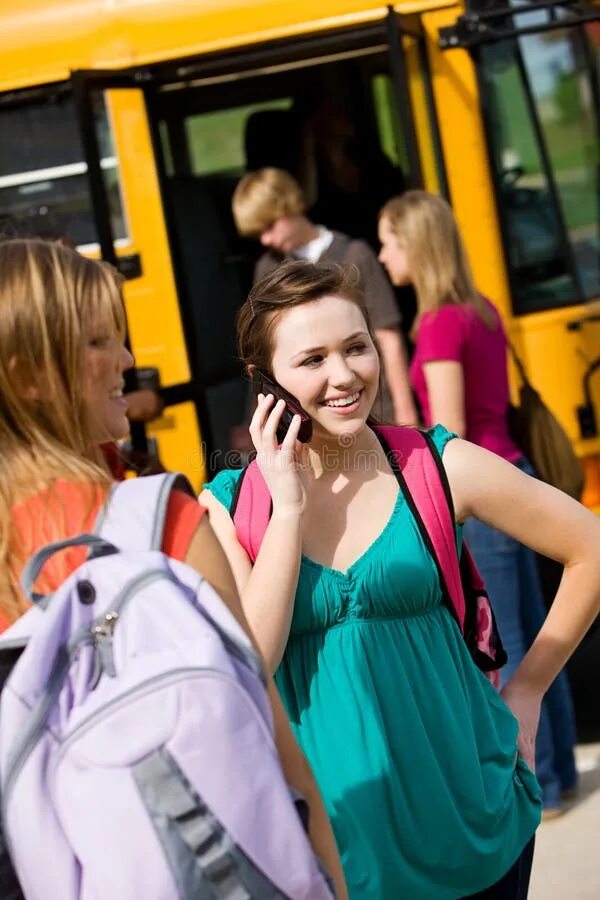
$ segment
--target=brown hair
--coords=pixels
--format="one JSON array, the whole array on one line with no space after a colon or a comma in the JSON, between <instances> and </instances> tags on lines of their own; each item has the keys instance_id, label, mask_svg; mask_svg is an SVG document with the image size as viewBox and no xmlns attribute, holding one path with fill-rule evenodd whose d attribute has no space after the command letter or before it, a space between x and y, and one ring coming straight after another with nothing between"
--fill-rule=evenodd
<instances>
[{"instance_id":1,"label":"brown hair","mask_svg":"<svg viewBox=\"0 0 600 900\"><path fill-rule=\"evenodd\" d=\"M243 177L236 187L232 200L232 211L238 232L245 236L259 235L281 217L301 215L306 211L306 202L302 189L297 181L286 171L271 167L267 167L249 173Z\"/></svg>"},{"instance_id":2,"label":"brown hair","mask_svg":"<svg viewBox=\"0 0 600 900\"><path fill-rule=\"evenodd\" d=\"M442 306L450 304L471 305L490 329L496 328L497 323L488 306L475 287L467 254L451 207L442 197L420 190L412 190L389 200L379 213L379 221L386 220L395 236L404 242L411 269L411 275L417 296L418 308L418 318L426 312L439 310Z\"/></svg>"},{"instance_id":3,"label":"brown hair","mask_svg":"<svg viewBox=\"0 0 600 900\"><path fill-rule=\"evenodd\" d=\"M53 486L58 478L107 488L110 480L99 446L95 444L84 401L82 379L90 323L104 323L117 333L124 334L125 320L120 288L121 277L107 264L87 259L75 251L58 243L36 239L13 239L0 242L0 460L0 607L13 620L25 607L15 579L16 560L12 519L12 509L30 496ZM57 520L55 539L63 537Z\"/></svg>"},{"instance_id":4,"label":"brown hair","mask_svg":"<svg viewBox=\"0 0 600 900\"><path fill-rule=\"evenodd\" d=\"M359 307L371 332L368 315L359 283L359 273L355 266L345 267L337 264L320 265L304 261L293 260L283 263L255 284L237 316L237 328L240 357L246 366L253 365L267 373L271 373L274 328L282 313L296 306L318 300L325 296L337 296L346 299Z\"/></svg>"}]
</instances>

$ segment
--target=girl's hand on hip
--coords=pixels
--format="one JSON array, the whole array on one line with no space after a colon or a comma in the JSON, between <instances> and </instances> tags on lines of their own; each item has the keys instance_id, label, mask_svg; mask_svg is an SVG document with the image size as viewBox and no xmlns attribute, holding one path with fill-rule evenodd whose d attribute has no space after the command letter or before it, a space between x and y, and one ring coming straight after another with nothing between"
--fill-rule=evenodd
<instances>
[{"instance_id":1,"label":"girl's hand on hip","mask_svg":"<svg viewBox=\"0 0 600 900\"><path fill-rule=\"evenodd\" d=\"M298 415L294 416L282 444L278 445L276 432L285 407L285 401L281 399L274 403L274 397L270 394L266 396L259 394L257 407L250 424L250 434L257 452L256 461L268 487L273 502L273 514L303 514L306 503L306 492L308 473L308 447L297 440L301 419Z\"/></svg>"},{"instance_id":2,"label":"girl's hand on hip","mask_svg":"<svg viewBox=\"0 0 600 900\"><path fill-rule=\"evenodd\" d=\"M535 745L540 716L542 696L537 690L520 685L517 677L512 677L501 691L502 697L517 719L519 724L518 745L519 754L527 764L531 770L535 772Z\"/></svg>"}]
</instances>

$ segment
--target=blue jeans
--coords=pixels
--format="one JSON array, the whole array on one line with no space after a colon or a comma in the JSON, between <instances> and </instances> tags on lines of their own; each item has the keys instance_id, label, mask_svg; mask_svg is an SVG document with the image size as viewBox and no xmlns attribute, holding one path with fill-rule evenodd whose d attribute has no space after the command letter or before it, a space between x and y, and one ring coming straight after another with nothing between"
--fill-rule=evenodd
<instances>
[{"instance_id":1,"label":"blue jeans","mask_svg":"<svg viewBox=\"0 0 600 900\"><path fill-rule=\"evenodd\" d=\"M540 581L534 553L508 536L474 519L465 522L464 536L482 576L492 604L503 643L509 659L501 674L501 684L505 683L513 674L531 645L544 621L546 615ZM577 782L574 748L576 737L573 704L566 674L561 671L543 700L536 746L536 774L541 787L543 804L547 809L560 806L562 791L573 788ZM526 459L517 462L518 467L530 475L536 474Z\"/></svg>"}]
</instances>

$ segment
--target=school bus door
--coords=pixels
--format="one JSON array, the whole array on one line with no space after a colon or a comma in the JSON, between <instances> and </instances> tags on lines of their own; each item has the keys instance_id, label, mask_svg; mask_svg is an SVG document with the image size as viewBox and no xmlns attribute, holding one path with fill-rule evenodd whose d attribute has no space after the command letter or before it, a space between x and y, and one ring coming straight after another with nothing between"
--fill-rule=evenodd
<instances>
[{"instance_id":1,"label":"school bus door","mask_svg":"<svg viewBox=\"0 0 600 900\"><path fill-rule=\"evenodd\" d=\"M209 434L196 367L193 363L194 347L186 345L186 330L182 320L175 274L171 256L154 150L156 139L147 112L147 85L141 83L139 73L119 72L79 71L72 74L72 84L85 156L93 212L102 258L119 268L125 278L124 292L130 344L136 360L136 371L140 385L157 378L166 407L162 416L142 429L132 429L132 440L140 445L146 440L155 441L162 462L168 469L184 472L198 489L205 476L205 447L200 438ZM103 103L107 107L120 174L120 185L110 178L103 156L105 138L97 111ZM120 188L128 226L129 241L125 247L122 241L115 243L111 213L115 193Z\"/></svg>"}]
</instances>

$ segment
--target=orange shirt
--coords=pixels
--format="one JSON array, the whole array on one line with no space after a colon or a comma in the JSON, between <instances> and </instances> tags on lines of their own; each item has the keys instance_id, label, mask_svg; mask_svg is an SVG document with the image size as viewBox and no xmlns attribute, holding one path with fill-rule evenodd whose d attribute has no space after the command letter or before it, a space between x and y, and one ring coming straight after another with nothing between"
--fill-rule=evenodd
<instances>
[{"instance_id":1,"label":"orange shirt","mask_svg":"<svg viewBox=\"0 0 600 900\"><path fill-rule=\"evenodd\" d=\"M10 558L16 561L14 574L20 576L21 568L35 552L46 544L92 530L105 496L103 489L96 485L77 484L59 480L52 487L29 498L25 502L14 507L12 522L13 527ZM176 490L171 493L168 503L162 549L168 556L181 561L185 559L193 536L205 512L205 508L192 498L180 491ZM65 578L85 560L87 553L86 548L74 547L54 556L47 562L36 584L36 589L44 593L55 591ZM0 633L9 624L6 616L0 612Z\"/></svg>"}]
</instances>

